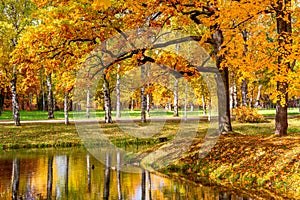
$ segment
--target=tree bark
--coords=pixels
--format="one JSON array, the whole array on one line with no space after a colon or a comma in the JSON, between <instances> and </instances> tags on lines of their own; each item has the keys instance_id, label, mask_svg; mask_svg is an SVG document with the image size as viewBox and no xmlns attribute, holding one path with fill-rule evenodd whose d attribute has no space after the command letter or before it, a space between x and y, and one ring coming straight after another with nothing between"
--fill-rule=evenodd
<instances>
[{"instance_id":1,"label":"tree bark","mask_svg":"<svg viewBox=\"0 0 300 200\"><path fill-rule=\"evenodd\" d=\"M12 100L12 104L13 116L14 122L16 126L20 126L21 125L20 120L19 102L18 98L17 89L16 84L17 86L17 77L16 66L13 66L13 77L11 81L11 86Z\"/></svg>"},{"instance_id":2,"label":"tree bark","mask_svg":"<svg viewBox=\"0 0 300 200\"><path fill-rule=\"evenodd\" d=\"M119 70L120 66L118 63L117 72L116 88L116 118L121 118L121 109L120 94L120 79Z\"/></svg>"},{"instance_id":3,"label":"tree bark","mask_svg":"<svg viewBox=\"0 0 300 200\"><path fill-rule=\"evenodd\" d=\"M242 93L242 106L247 106L247 101L248 101L247 97L248 93L248 84L246 79L243 79L242 81L242 85L241 89Z\"/></svg>"},{"instance_id":4,"label":"tree bark","mask_svg":"<svg viewBox=\"0 0 300 200\"><path fill-rule=\"evenodd\" d=\"M86 96L86 118L90 118L90 89L88 86Z\"/></svg>"},{"instance_id":5,"label":"tree bark","mask_svg":"<svg viewBox=\"0 0 300 200\"><path fill-rule=\"evenodd\" d=\"M174 85L174 115L172 116L177 117L179 116L178 109L178 79L176 79Z\"/></svg>"},{"instance_id":6,"label":"tree bark","mask_svg":"<svg viewBox=\"0 0 300 200\"><path fill-rule=\"evenodd\" d=\"M53 119L54 117L54 112L53 97L52 82L51 74L49 74L49 76L48 74L46 78L47 83L48 97L47 95L48 111L48 119Z\"/></svg>"},{"instance_id":7,"label":"tree bark","mask_svg":"<svg viewBox=\"0 0 300 200\"><path fill-rule=\"evenodd\" d=\"M1 89L0 94L0 117L2 114L4 104L5 96L3 94L3 89Z\"/></svg>"},{"instance_id":8,"label":"tree bark","mask_svg":"<svg viewBox=\"0 0 300 200\"><path fill-rule=\"evenodd\" d=\"M291 46L292 42L290 38L292 32L291 17L289 10L291 7L291 0L284 0L282 1L277 1L276 17L277 25L277 33L279 34L278 41L279 48L281 53L278 57L278 68L277 75L282 74L287 74L290 69L291 71L291 63L282 61L291 54L287 46ZM286 80L277 82L277 92L279 93L277 97L276 107L275 126L275 134L280 136L287 135L288 123L287 113L288 91L288 84Z\"/></svg>"},{"instance_id":9,"label":"tree bark","mask_svg":"<svg viewBox=\"0 0 300 200\"><path fill-rule=\"evenodd\" d=\"M202 106L203 112L203 116L206 116L207 114L207 108L205 98L205 97L202 93Z\"/></svg>"},{"instance_id":10,"label":"tree bark","mask_svg":"<svg viewBox=\"0 0 300 200\"><path fill-rule=\"evenodd\" d=\"M258 108L260 105L260 101L261 91L262 85L259 85L258 87L258 91L256 99L255 106L253 107Z\"/></svg>"},{"instance_id":11,"label":"tree bark","mask_svg":"<svg viewBox=\"0 0 300 200\"><path fill-rule=\"evenodd\" d=\"M144 84L143 84L140 90L141 96L141 122L144 123L146 122L146 115L147 105L147 101L145 92L145 88ZM144 81L145 77L145 67L143 64L141 67L141 80Z\"/></svg>"},{"instance_id":12,"label":"tree bark","mask_svg":"<svg viewBox=\"0 0 300 200\"><path fill-rule=\"evenodd\" d=\"M12 181L13 181L12 184L12 198L13 200L17 200L18 198L19 181L20 179L20 160L18 158L14 158L13 161L13 166Z\"/></svg>"},{"instance_id":13,"label":"tree bark","mask_svg":"<svg viewBox=\"0 0 300 200\"><path fill-rule=\"evenodd\" d=\"M65 92L64 95L64 112L65 124L67 125L71 124L69 122L69 92Z\"/></svg>"},{"instance_id":14,"label":"tree bark","mask_svg":"<svg viewBox=\"0 0 300 200\"><path fill-rule=\"evenodd\" d=\"M232 131L231 121L230 116L230 107L229 103L230 99L229 84L229 75L228 68L226 67L222 67L221 64L224 59L224 55L218 55L222 47L223 41L223 35L222 31L218 29L213 33L212 37L214 41L213 48L214 46L214 53L216 57L216 65L220 72L220 78L218 74L216 78L216 79L218 87L217 91L218 97L218 101L219 107L218 111L219 119L219 133L223 133L225 132ZM222 91L223 89L222 85L219 84L224 84L225 91Z\"/></svg>"},{"instance_id":15,"label":"tree bark","mask_svg":"<svg viewBox=\"0 0 300 200\"><path fill-rule=\"evenodd\" d=\"M111 100L109 87L109 83L106 78L106 74L104 72L102 76L103 78L103 85L104 101L105 117L105 123L113 123L111 115Z\"/></svg>"}]
</instances>

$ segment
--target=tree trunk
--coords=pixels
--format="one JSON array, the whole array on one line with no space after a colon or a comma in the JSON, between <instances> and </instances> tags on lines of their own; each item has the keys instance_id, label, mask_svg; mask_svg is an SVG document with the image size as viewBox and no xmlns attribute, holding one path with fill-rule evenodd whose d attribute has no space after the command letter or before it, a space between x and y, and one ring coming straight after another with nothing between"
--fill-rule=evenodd
<instances>
[{"instance_id":1,"label":"tree trunk","mask_svg":"<svg viewBox=\"0 0 300 200\"><path fill-rule=\"evenodd\" d=\"M219 107L218 111L219 119L219 133L223 133L225 132L232 131L231 121L230 116L230 107L229 102L230 98L229 85L229 75L228 68L226 67L221 67L221 64L224 59L224 55L218 55L222 47L223 41L223 34L221 30L216 30L212 36L214 41L214 53L216 56L216 65L220 72L220 78L218 74L216 78L216 79L218 87L217 91L218 97L218 101ZM223 88L220 84L224 84ZM225 91L222 90L225 88Z\"/></svg>"},{"instance_id":2,"label":"tree trunk","mask_svg":"<svg viewBox=\"0 0 300 200\"><path fill-rule=\"evenodd\" d=\"M174 85L174 115L172 116L177 117L179 116L178 109L178 79L176 79Z\"/></svg>"},{"instance_id":3,"label":"tree trunk","mask_svg":"<svg viewBox=\"0 0 300 200\"><path fill-rule=\"evenodd\" d=\"M291 0L285 0L281 1L277 1L276 17L277 23L277 32L279 35L278 39L279 49L281 53L278 57L278 68L277 75L282 74L288 74L289 70L291 70L291 63L283 61L291 54L290 50L286 50L291 48L292 41L290 40L291 32L292 34L291 15L288 9L291 9ZM288 85L287 80L283 80L282 82L280 81L277 82L277 91L280 93L277 97L276 107L275 126L275 134L280 136L287 135L288 123L287 111L288 91Z\"/></svg>"},{"instance_id":4,"label":"tree trunk","mask_svg":"<svg viewBox=\"0 0 300 200\"><path fill-rule=\"evenodd\" d=\"M54 111L53 107L54 109L53 100L53 96L52 83L51 74L48 74L46 80L47 78L47 86L48 94L47 99L48 103L47 101L48 105L48 119L53 119L54 117Z\"/></svg>"},{"instance_id":5,"label":"tree trunk","mask_svg":"<svg viewBox=\"0 0 300 200\"><path fill-rule=\"evenodd\" d=\"M16 85L17 83L17 79L16 66L14 66L13 69L13 77L11 81L11 85L12 99L12 104L13 116L14 122L16 126L21 126L20 119L19 102L18 97Z\"/></svg>"},{"instance_id":6,"label":"tree trunk","mask_svg":"<svg viewBox=\"0 0 300 200\"><path fill-rule=\"evenodd\" d=\"M111 115L111 100L110 96L109 83L106 78L106 74L104 72L103 75L103 85L104 101L105 117L105 123L113 123Z\"/></svg>"},{"instance_id":7,"label":"tree trunk","mask_svg":"<svg viewBox=\"0 0 300 200\"><path fill-rule=\"evenodd\" d=\"M90 89L88 86L86 96L86 118L90 118Z\"/></svg>"},{"instance_id":8,"label":"tree trunk","mask_svg":"<svg viewBox=\"0 0 300 200\"><path fill-rule=\"evenodd\" d=\"M17 200L18 198L19 181L20 179L20 160L18 158L14 158L13 160L13 164L12 181L13 181L12 184L12 198L13 200Z\"/></svg>"},{"instance_id":9,"label":"tree trunk","mask_svg":"<svg viewBox=\"0 0 300 200\"><path fill-rule=\"evenodd\" d=\"M248 88L248 84L246 79L243 79L242 82L242 88L241 86L242 94L242 106L247 106L247 102Z\"/></svg>"},{"instance_id":10,"label":"tree trunk","mask_svg":"<svg viewBox=\"0 0 300 200\"><path fill-rule=\"evenodd\" d=\"M50 156L48 159L48 166L47 181L47 200L53 199L52 198L52 194L53 178L53 156Z\"/></svg>"},{"instance_id":11,"label":"tree trunk","mask_svg":"<svg viewBox=\"0 0 300 200\"><path fill-rule=\"evenodd\" d=\"M146 122L146 113L147 105L147 101L145 93L145 88L144 84L143 84L140 91L141 95L141 122L144 123ZM145 67L143 64L141 67L141 80L144 81L145 77Z\"/></svg>"},{"instance_id":12,"label":"tree trunk","mask_svg":"<svg viewBox=\"0 0 300 200\"><path fill-rule=\"evenodd\" d=\"M121 118L121 109L120 94L120 79L119 70L120 66L118 63L117 72L116 88L116 118Z\"/></svg>"},{"instance_id":13,"label":"tree trunk","mask_svg":"<svg viewBox=\"0 0 300 200\"><path fill-rule=\"evenodd\" d=\"M42 89L41 87L42 91L42 111L45 111L46 110L45 105L46 107L45 98L44 84L44 79L42 79L42 87L41 85Z\"/></svg>"},{"instance_id":14,"label":"tree trunk","mask_svg":"<svg viewBox=\"0 0 300 200\"><path fill-rule=\"evenodd\" d=\"M207 108L205 98L205 97L202 93L202 106L203 112L203 116L206 116L207 114Z\"/></svg>"},{"instance_id":15,"label":"tree trunk","mask_svg":"<svg viewBox=\"0 0 300 200\"><path fill-rule=\"evenodd\" d=\"M187 97L188 99L187 92L188 94L187 82L185 85L185 92L184 107L184 119L187 120L187 102L188 104L187 100L188 101Z\"/></svg>"},{"instance_id":16,"label":"tree trunk","mask_svg":"<svg viewBox=\"0 0 300 200\"><path fill-rule=\"evenodd\" d=\"M69 125L69 92L65 92L64 95L64 112L65 124L68 125Z\"/></svg>"},{"instance_id":17,"label":"tree trunk","mask_svg":"<svg viewBox=\"0 0 300 200\"><path fill-rule=\"evenodd\" d=\"M258 87L258 91L256 99L255 106L253 107L258 108L260 105L260 101L261 91L262 85L259 85Z\"/></svg>"},{"instance_id":18,"label":"tree trunk","mask_svg":"<svg viewBox=\"0 0 300 200\"><path fill-rule=\"evenodd\" d=\"M2 114L4 104L5 96L3 94L3 89L1 89L0 94L0 117Z\"/></svg>"}]
</instances>

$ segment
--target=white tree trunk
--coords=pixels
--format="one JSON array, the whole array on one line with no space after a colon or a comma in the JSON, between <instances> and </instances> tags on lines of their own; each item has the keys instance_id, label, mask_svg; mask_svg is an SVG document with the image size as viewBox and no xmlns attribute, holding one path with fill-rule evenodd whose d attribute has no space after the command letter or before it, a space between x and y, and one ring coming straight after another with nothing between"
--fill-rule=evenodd
<instances>
[{"instance_id":1,"label":"white tree trunk","mask_svg":"<svg viewBox=\"0 0 300 200\"><path fill-rule=\"evenodd\" d=\"M68 125L69 125L69 112L68 114L69 106L68 108L69 104L69 92L65 92L64 95L64 112L65 124Z\"/></svg>"},{"instance_id":2,"label":"white tree trunk","mask_svg":"<svg viewBox=\"0 0 300 200\"><path fill-rule=\"evenodd\" d=\"M172 116L177 117L179 116L178 109L178 79L176 79L174 83L174 115Z\"/></svg>"},{"instance_id":3,"label":"white tree trunk","mask_svg":"<svg viewBox=\"0 0 300 200\"><path fill-rule=\"evenodd\" d=\"M262 86L261 83L258 87L258 91L255 104L255 108L258 108L259 104L260 106L260 102L261 90Z\"/></svg>"},{"instance_id":4,"label":"white tree trunk","mask_svg":"<svg viewBox=\"0 0 300 200\"><path fill-rule=\"evenodd\" d=\"M88 86L87 90L86 99L86 118L90 118L90 90Z\"/></svg>"},{"instance_id":5,"label":"white tree trunk","mask_svg":"<svg viewBox=\"0 0 300 200\"><path fill-rule=\"evenodd\" d=\"M47 81L48 97L47 96L48 104L48 119L53 119L54 117L54 112L53 97L52 84L51 75L50 73L47 77Z\"/></svg>"},{"instance_id":6,"label":"white tree trunk","mask_svg":"<svg viewBox=\"0 0 300 200\"><path fill-rule=\"evenodd\" d=\"M120 66L118 63L117 71L118 69L117 73L116 88L116 118L120 118L121 116L121 109L120 94L120 79L119 70Z\"/></svg>"}]
</instances>

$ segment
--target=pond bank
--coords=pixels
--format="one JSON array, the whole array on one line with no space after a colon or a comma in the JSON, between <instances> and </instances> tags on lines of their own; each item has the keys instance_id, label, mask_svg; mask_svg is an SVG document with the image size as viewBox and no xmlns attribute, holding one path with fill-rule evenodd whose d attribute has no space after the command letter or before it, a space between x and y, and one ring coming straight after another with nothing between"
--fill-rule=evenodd
<instances>
[{"instance_id":1,"label":"pond bank","mask_svg":"<svg viewBox=\"0 0 300 200\"><path fill-rule=\"evenodd\" d=\"M248 136L237 134L220 136L216 145L211 150L209 154L203 158L199 158L199 148L204 140L200 139L196 139L194 143L185 155L185 157L159 170L161 173L182 179L183 178L198 183L203 183L222 186L231 190L236 190L256 199L300 199L300 138L299 134L294 134L280 138L271 138L260 136Z\"/></svg>"},{"instance_id":2,"label":"pond bank","mask_svg":"<svg viewBox=\"0 0 300 200\"><path fill-rule=\"evenodd\" d=\"M241 133L233 133L219 137L217 142L205 157L199 159L199 150L203 142L204 134L207 130L199 131L199 133L188 150L181 159L163 168L159 169L159 172L170 176L188 180L198 183L203 183L222 186L234 191L243 191L243 193L256 199L264 198L267 199L300 199L300 146L299 121L293 121L288 137L276 138L269 137L272 133L272 123L250 125L235 123L235 130L240 130ZM83 146L82 142L74 125L66 126L63 124L25 124L21 127L16 127L12 125L1 125L0 136L0 150L4 152L9 149L26 148L63 147ZM173 128L177 122L168 122L162 133L154 138L137 140L132 137L123 134L116 124L101 125L104 131L113 142L118 145L123 145L122 141L126 141L126 145L148 144L147 149L140 150L142 155L147 151L151 151L171 142L174 132ZM166 137L167 141L159 140ZM204 121L201 127L205 127ZM140 155L139 160L144 158ZM243 133L252 134L247 135Z\"/></svg>"}]
</instances>

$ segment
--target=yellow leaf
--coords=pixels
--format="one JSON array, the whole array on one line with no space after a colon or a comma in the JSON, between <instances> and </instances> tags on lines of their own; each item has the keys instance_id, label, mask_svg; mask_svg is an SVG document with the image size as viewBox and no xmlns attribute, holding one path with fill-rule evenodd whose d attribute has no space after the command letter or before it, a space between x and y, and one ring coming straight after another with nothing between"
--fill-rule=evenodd
<instances>
[{"instance_id":1,"label":"yellow leaf","mask_svg":"<svg viewBox=\"0 0 300 200\"><path fill-rule=\"evenodd\" d=\"M108 9L111 5L111 4L110 0L94 0L93 4L92 4L95 10L96 9L104 9L104 10Z\"/></svg>"}]
</instances>

